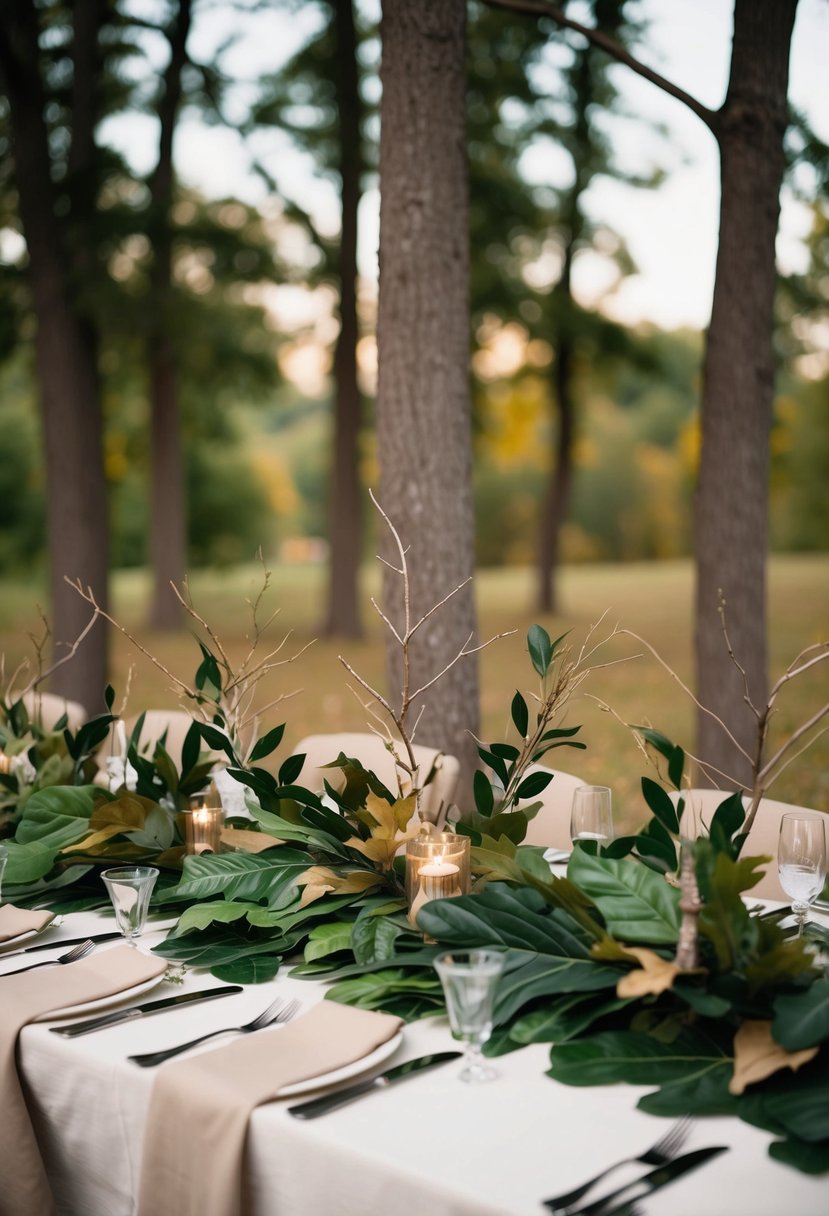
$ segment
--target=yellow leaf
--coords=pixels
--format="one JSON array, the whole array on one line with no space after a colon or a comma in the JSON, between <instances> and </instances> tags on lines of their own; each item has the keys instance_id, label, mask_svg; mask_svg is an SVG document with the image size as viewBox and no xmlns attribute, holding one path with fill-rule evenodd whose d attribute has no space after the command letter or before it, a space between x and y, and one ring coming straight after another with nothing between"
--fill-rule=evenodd
<instances>
[{"instance_id":1,"label":"yellow leaf","mask_svg":"<svg viewBox=\"0 0 829 1216\"><path fill-rule=\"evenodd\" d=\"M113 801L103 801L97 804L89 820L90 828L99 829L111 824L120 824L123 831L144 828L147 813L158 806L155 802L132 793L127 793Z\"/></svg>"},{"instance_id":2,"label":"yellow leaf","mask_svg":"<svg viewBox=\"0 0 829 1216\"><path fill-rule=\"evenodd\" d=\"M665 960L653 951L645 948L635 947L625 947L625 953L633 956L641 963L641 968L633 970L620 979L616 989L618 997L625 998L635 998L645 995L658 994L670 988L681 970L674 961Z\"/></svg>"},{"instance_id":3,"label":"yellow leaf","mask_svg":"<svg viewBox=\"0 0 829 1216\"><path fill-rule=\"evenodd\" d=\"M77 852L89 852L95 850L99 844L108 840L124 831L126 826L121 823L115 823L102 828L98 831L76 843L65 847L61 850L62 854Z\"/></svg>"},{"instance_id":4,"label":"yellow leaf","mask_svg":"<svg viewBox=\"0 0 829 1216\"><path fill-rule=\"evenodd\" d=\"M772 1038L771 1021L748 1020L741 1025L734 1037L734 1072L729 1085L729 1092L735 1095L741 1095L748 1085L761 1081L783 1068L787 1067L796 1072L802 1065L815 1057L819 1050L817 1046L794 1052L787 1051Z\"/></svg>"},{"instance_id":5,"label":"yellow leaf","mask_svg":"<svg viewBox=\"0 0 829 1216\"><path fill-rule=\"evenodd\" d=\"M285 842L264 832L226 827L222 827L220 838L222 844L232 850L255 854L263 851L268 848L284 844Z\"/></svg>"},{"instance_id":6,"label":"yellow leaf","mask_svg":"<svg viewBox=\"0 0 829 1216\"><path fill-rule=\"evenodd\" d=\"M314 866L305 871L296 879L296 885L304 887L300 902L300 907L305 907L328 893L341 894L353 894L360 893L382 882L382 876L366 871L356 870L340 876L328 867Z\"/></svg>"}]
</instances>

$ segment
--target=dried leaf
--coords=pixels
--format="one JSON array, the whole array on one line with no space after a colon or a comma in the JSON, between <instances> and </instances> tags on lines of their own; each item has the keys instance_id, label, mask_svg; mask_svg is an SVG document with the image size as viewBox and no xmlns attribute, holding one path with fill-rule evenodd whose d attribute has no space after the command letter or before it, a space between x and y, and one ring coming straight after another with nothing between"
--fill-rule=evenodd
<instances>
[{"instance_id":1,"label":"dried leaf","mask_svg":"<svg viewBox=\"0 0 829 1216\"><path fill-rule=\"evenodd\" d=\"M328 867L314 866L303 872L296 880L296 885L304 887L299 906L305 908L311 903L329 893L340 894L358 894L382 883L382 876L366 871L352 871L344 875L339 875Z\"/></svg>"},{"instance_id":2,"label":"dried leaf","mask_svg":"<svg viewBox=\"0 0 829 1216\"><path fill-rule=\"evenodd\" d=\"M220 839L223 846L237 851L249 853L258 853L275 846L284 844L284 841L266 833L251 830L223 827L221 831Z\"/></svg>"},{"instance_id":3,"label":"dried leaf","mask_svg":"<svg viewBox=\"0 0 829 1216\"><path fill-rule=\"evenodd\" d=\"M681 970L674 961L664 959L653 951L646 948L632 947L625 947L625 953L633 956L641 963L641 968L633 970L620 979L616 987L617 996L621 998L634 998L646 995L655 995L663 992L672 987L674 980Z\"/></svg>"},{"instance_id":4,"label":"dried leaf","mask_svg":"<svg viewBox=\"0 0 829 1216\"><path fill-rule=\"evenodd\" d=\"M772 1036L770 1021L748 1020L741 1025L734 1038L734 1072L729 1085L729 1093L736 1095L742 1094L748 1085L761 1081L785 1067L795 1071L817 1055L819 1049L817 1046L794 1052L789 1052L777 1043Z\"/></svg>"}]
</instances>

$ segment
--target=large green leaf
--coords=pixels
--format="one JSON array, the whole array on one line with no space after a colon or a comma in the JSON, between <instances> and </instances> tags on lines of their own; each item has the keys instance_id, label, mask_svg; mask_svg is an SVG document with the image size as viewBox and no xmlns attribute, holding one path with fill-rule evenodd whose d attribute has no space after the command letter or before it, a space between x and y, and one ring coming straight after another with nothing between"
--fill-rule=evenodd
<instances>
[{"instance_id":1,"label":"large green leaf","mask_svg":"<svg viewBox=\"0 0 829 1216\"><path fill-rule=\"evenodd\" d=\"M282 955L271 955L268 956L241 957L229 963L223 964L218 964L211 968L211 973L217 978L227 983L242 984L251 984L267 982L275 977L282 962Z\"/></svg>"},{"instance_id":2,"label":"large green leaf","mask_svg":"<svg viewBox=\"0 0 829 1216\"><path fill-rule=\"evenodd\" d=\"M231 923L245 917L248 910L259 906L240 902L232 903L224 900L196 904L189 908L183 913L174 930L174 936L180 936L185 933L197 930L203 930L216 923Z\"/></svg>"},{"instance_id":3,"label":"large green leaf","mask_svg":"<svg viewBox=\"0 0 829 1216\"><path fill-rule=\"evenodd\" d=\"M680 891L666 882L663 876L634 861L592 857L581 849L575 849L568 864L567 878L593 900L604 917L610 932L618 939L628 942L646 942L652 944L674 944L677 939L680 918L679 907Z\"/></svg>"},{"instance_id":4,"label":"large green leaf","mask_svg":"<svg viewBox=\"0 0 829 1216\"><path fill-rule=\"evenodd\" d=\"M289 848L269 850L266 854L204 854L186 858L181 882L176 892L181 899L204 899L223 894L227 900L267 900L270 905L286 886L292 886L298 876L309 867L309 859L306 854Z\"/></svg>"},{"instance_id":5,"label":"large green leaf","mask_svg":"<svg viewBox=\"0 0 829 1216\"><path fill-rule=\"evenodd\" d=\"M777 1042L791 1052L815 1045L829 1039L829 977L815 981L807 991L778 997L774 1004L774 1019L772 1025L772 1033Z\"/></svg>"},{"instance_id":6,"label":"large green leaf","mask_svg":"<svg viewBox=\"0 0 829 1216\"><path fill-rule=\"evenodd\" d=\"M733 1058L708 1036L691 1030L684 1030L670 1043L646 1033L626 1030L604 1032L574 1041L557 1045L552 1049L549 1075L564 1083L577 1086L618 1083L665 1085L673 1081L690 1080L701 1082L708 1075L722 1070L723 1075L730 1076L733 1069Z\"/></svg>"},{"instance_id":7,"label":"large green leaf","mask_svg":"<svg viewBox=\"0 0 829 1216\"><path fill-rule=\"evenodd\" d=\"M11 895L12 889L18 885L25 887L42 879L52 870L57 854L57 849L36 841L24 844L11 840L6 843L8 858L5 870L4 894Z\"/></svg>"},{"instance_id":8,"label":"large green leaf","mask_svg":"<svg viewBox=\"0 0 829 1216\"><path fill-rule=\"evenodd\" d=\"M773 1142L769 1149L769 1155L774 1159L808 1174L818 1175L829 1172L829 1139L818 1142L808 1143L795 1137L787 1140Z\"/></svg>"},{"instance_id":9,"label":"large green leaf","mask_svg":"<svg viewBox=\"0 0 829 1216\"><path fill-rule=\"evenodd\" d=\"M338 953L349 950L351 943L352 927L350 923L337 921L314 926L310 931L304 953L305 960L309 962Z\"/></svg>"},{"instance_id":10,"label":"large green leaf","mask_svg":"<svg viewBox=\"0 0 829 1216\"><path fill-rule=\"evenodd\" d=\"M660 1089L641 1098L637 1105L639 1109L655 1115L675 1117L691 1114L700 1116L707 1115L727 1115L739 1113L740 1099L729 1093L728 1086L731 1076L730 1062L720 1067L714 1067L701 1076L697 1073L663 1085Z\"/></svg>"},{"instance_id":11,"label":"large green leaf","mask_svg":"<svg viewBox=\"0 0 829 1216\"><path fill-rule=\"evenodd\" d=\"M829 1138L829 1049L825 1048L818 1057L795 1073L786 1070L776 1074L753 1095L764 1116L773 1120L791 1134L806 1141L819 1141Z\"/></svg>"},{"instance_id":12,"label":"large green leaf","mask_svg":"<svg viewBox=\"0 0 829 1216\"><path fill-rule=\"evenodd\" d=\"M532 1011L515 1022L510 1031L511 1037L520 1045L537 1042L565 1042L581 1033L599 1019L624 1007L630 1001L615 996L591 995L587 997L581 992L557 1000L553 1003Z\"/></svg>"},{"instance_id":13,"label":"large green leaf","mask_svg":"<svg viewBox=\"0 0 829 1216\"><path fill-rule=\"evenodd\" d=\"M56 850L80 840L89 829L89 820L96 802L102 799L109 799L110 795L97 786L53 786L36 792L30 796L25 805L15 836L16 841L22 845L36 841L42 845Z\"/></svg>"}]
</instances>

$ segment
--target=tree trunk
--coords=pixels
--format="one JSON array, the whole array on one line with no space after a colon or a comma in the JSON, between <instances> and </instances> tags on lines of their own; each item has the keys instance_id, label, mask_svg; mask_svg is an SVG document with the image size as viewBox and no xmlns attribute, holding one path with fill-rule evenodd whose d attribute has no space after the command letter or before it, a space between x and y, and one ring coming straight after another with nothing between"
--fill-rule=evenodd
<instances>
[{"instance_id":1,"label":"tree trunk","mask_svg":"<svg viewBox=\"0 0 829 1216\"><path fill-rule=\"evenodd\" d=\"M712 312L704 365L701 462L695 504L696 556L696 654L698 699L725 723L743 750L753 757L756 747L756 724L745 695L762 708L767 697L765 560L767 551L768 463L773 394L772 314L775 285L775 250L787 109L788 63L796 0L736 0L729 90L717 121L722 183L719 242ZM706 762L747 786L751 780L751 763L707 714L698 714L698 754ZM727 655L717 610L720 592L724 599L729 640L746 681Z\"/></svg>"},{"instance_id":2,"label":"tree trunk","mask_svg":"<svg viewBox=\"0 0 829 1216\"><path fill-rule=\"evenodd\" d=\"M180 586L186 574L187 512L179 394L175 349L169 335L174 322L171 300L172 260L171 206L173 199L173 137L182 94L181 77L186 60L186 43L191 23L191 0L179 0L177 17L169 33L170 59L165 73L163 94L159 106L160 131L158 160L151 184L151 205L154 255L152 277L154 324L150 332L148 350L151 414L152 491L150 513L150 553L154 582L149 625L156 630L173 630L179 627L181 609L171 585Z\"/></svg>"},{"instance_id":3,"label":"tree trunk","mask_svg":"<svg viewBox=\"0 0 829 1216\"><path fill-rule=\"evenodd\" d=\"M379 366L377 418L381 479L380 502L409 548L413 621L473 573L474 526L471 487L471 442L469 382L468 207L465 136L465 0L384 0L382 26L380 280L378 330ZM479 717L478 669L475 657L457 662L427 695L417 741L439 747L461 759L461 805L469 803ZM412 683L415 688L442 670L476 629L474 596L470 583L435 614L416 636L412 656ZM384 566L384 602L392 621L401 622L401 581ZM399 646L389 645L390 696L401 687Z\"/></svg>"},{"instance_id":4,"label":"tree trunk","mask_svg":"<svg viewBox=\"0 0 829 1216\"><path fill-rule=\"evenodd\" d=\"M558 585L559 581L561 529L567 517L572 479L572 464L575 421L575 407L571 383L573 356L573 342L563 331L556 344L553 379L559 425L555 458L543 508L540 529L538 607L539 613L553 613L559 610Z\"/></svg>"},{"instance_id":5,"label":"tree trunk","mask_svg":"<svg viewBox=\"0 0 829 1216\"><path fill-rule=\"evenodd\" d=\"M359 448L362 406L357 374L358 317L357 312L357 226L362 169L359 86L353 0L334 0L341 187L341 233L339 257L340 298L340 329L334 353L335 410L329 533L331 549L327 612L325 630L328 635L359 637L362 633L359 608L359 575L362 547L362 523Z\"/></svg>"},{"instance_id":6,"label":"tree trunk","mask_svg":"<svg viewBox=\"0 0 829 1216\"><path fill-rule=\"evenodd\" d=\"M18 188L20 213L29 256L29 276L37 321L36 360L43 425L47 487L47 515L53 633L56 659L76 639L89 620L89 606L64 582L67 575L92 588L100 605L107 607L108 545L108 510L102 446L102 418L93 333L71 305L70 270L60 245L58 226L52 206L53 196L38 49L37 9L27 0L10 0L0 8L0 59L14 144L15 180ZM107 634L103 622L98 622L71 663L58 668L52 680L53 691L81 702L91 712L104 709L103 696L107 680Z\"/></svg>"}]
</instances>

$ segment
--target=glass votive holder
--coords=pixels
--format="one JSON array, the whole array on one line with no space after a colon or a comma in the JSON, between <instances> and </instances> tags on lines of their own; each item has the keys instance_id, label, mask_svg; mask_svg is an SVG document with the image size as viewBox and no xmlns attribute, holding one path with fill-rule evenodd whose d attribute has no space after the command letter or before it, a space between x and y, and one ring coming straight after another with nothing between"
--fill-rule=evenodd
<instances>
[{"instance_id":1,"label":"glass votive holder","mask_svg":"<svg viewBox=\"0 0 829 1216\"><path fill-rule=\"evenodd\" d=\"M446 832L436 832L419 836L408 842L406 850L406 892L410 922L415 925L417 913L422 905L434 899L450 898L469 893L471 883L470 854L471 839L467 836Z\"/></svg>"},{"instance_id":2,"label":"glass votive holder","mask_svg":"<svg viewBox=\"0 0 829 1216\"><path fill-rule=\"evenodd\" d=\"M184 812L185 844L187 855L196 855L206 852L218 853L220 849L220 841L224 818L223 808L219 806L209 806L205 796L197 796L192 799L188 810Z\"/></svg>"}]
</instances>

